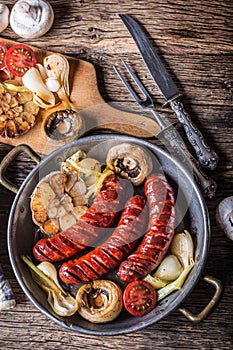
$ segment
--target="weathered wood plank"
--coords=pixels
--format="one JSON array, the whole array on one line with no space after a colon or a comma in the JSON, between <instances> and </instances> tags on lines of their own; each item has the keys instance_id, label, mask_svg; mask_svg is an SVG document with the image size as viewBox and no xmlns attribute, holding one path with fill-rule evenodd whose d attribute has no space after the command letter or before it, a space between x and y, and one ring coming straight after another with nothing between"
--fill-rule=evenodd
<instances>
[{"instance_id":1,"label":"weathered wood plank","mask_svg":"<svg viewBox=\"0 0 233 350\"><path fill-rule=\"evenodd\" d=\"M134 103L113 71L113 64L120 65L122 57L131 65L143 81L154 98L156 107L161 114L166 114L173 123L177 119L168 107L162 108L163 100L141 59L135 44L118 16L119 12L133 15L144 27L153 43L184 96L184 103L192 118L207 138L209 144L216 150L220 157L218 169L210 174L218 182L218 192L212 200L207 200L212 234L209 252L204 272L220 279L224 286L223 294L217 306L205 321L200 324L191 324L177 310L161 321L141 331L122 336L106 337L98 337L76 333L62 329L37 310L26 297L16 281L8 258L6 235L8 215L14 195L0 186L0 261L15 293L17 304L16 309L0 314L0 349L27 349L38 348L42 350L91 349L133 349L144 350L162 348L166 350L178 349L229 350L233 348L232 313L233 276L232 272L233 260L233 246L216 224L215 211L217 204L224 198L232 194L233 166L233 114L232 110L233 92L233 0L215 0L211 1L197 0L176 1L158 0L97 1L85 0L64 2L60 0L50 1L55 11L55 20L53 28L42 38L30 41L18 38L9 28L1 33L2 37L27 43L45 49L56 51L89 61L95 65L99 89L103 98L109 102L120 102L127 105ZM213 290L202 281L184 303L192 312L199 312L208 301ZM20 184L25 176L33 167L26 155L20 155L16 162L9 171L9 177ZM11 147L0 144L0 161ZM12 6L15 1L9 0L4 2Z\"/></svg>"}]
</instances>

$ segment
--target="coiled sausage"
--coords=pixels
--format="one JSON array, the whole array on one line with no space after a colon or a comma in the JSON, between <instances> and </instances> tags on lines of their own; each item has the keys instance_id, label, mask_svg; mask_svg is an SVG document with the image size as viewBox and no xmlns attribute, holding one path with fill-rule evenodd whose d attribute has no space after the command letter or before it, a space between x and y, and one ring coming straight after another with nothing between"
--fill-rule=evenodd
<instances>
[{"instance_id":1,"label":"coiled sausage","mask_svg":"<svg viewBox=\"0 0 233 350\"><path fill-rule=\"evenodd\" d=\"M147 230L143 239L136 250L124 261L121 264L119 268L118 274L121 280L125 282L128 282L145 277L148 273L152 272L159 264L162 260L168 249L174 234L175 222L175 198L174 191L163 174L153 174L145 181L145 192L149 205L149 220Z\"/></svg>"},{"instance_id":2,"label":"coiled sausage","mask_svg":"<svg viewBox=\"0 0 233 350\"><path fill-rule=\"evenodd\" d=\"M72 256L78 253L85 248L93 243L104 231L104 230L112 225L116 218L119 210L123 207L123 202L125 195L125 188L126 180L121 179L115 175L109 175L104 181L92 204L88 209L85 214L81 216L77 222L68 229L61 232L50 238L40 239L33 248L34 257L39 261L58 261Z\"/></svg>"},{"instance_id":3,"label":"coiled sausage","mask_svg":"<svg viewBox=\"0 0 233 350\"><path fill-rule=\"evenodd\" d=\"M140 195L135 195L128 200L123 211L117 227L109 238L101 245L88 253L77 259L63 263L59 271L59 275L62 281L68 284L76 284L82 281L90 281L98 278L112 270L133 251L137 242L138 238L142 236L144 232L146 217L145 198Z\"/></svg>"}]
</instances>

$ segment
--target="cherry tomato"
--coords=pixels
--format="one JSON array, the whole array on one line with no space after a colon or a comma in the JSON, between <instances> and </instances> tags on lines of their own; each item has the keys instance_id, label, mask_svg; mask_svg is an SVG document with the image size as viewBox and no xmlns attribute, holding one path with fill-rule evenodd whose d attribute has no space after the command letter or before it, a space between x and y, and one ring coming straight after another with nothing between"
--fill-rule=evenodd
<instances>
[{"instance_id":1,"label":"cherry tomato","mask_svg":"<svg viewBox=\"0 0 233 350\"><path fill-rule=\"evenodd\" d=\"M1 41L0 44L0 69L3 69L6 65L5 61L5 57L7 49L5 45L5 43L4 45Z\"/></svg>"},{"instance_id":2,"label":"cherry tomato","mask_svg":"<svg viewBox=\"0 0 233 350\"><path fill-rule=\"evenodd\" d=\"M157 298L156 292L152 285L147 282L143 280L135 280L127 285L124 291L123 295L123 299L124 305L127 311L133 315L136 316L142 316L148 313L154 308L156 304Z\"/></svg>"},{"instance_id":3,"label":"cherry tomato","mask_svg":"<svg viewBox=\"0 0 233 350\"><path fill-rule=\"evenodd\" d=\"M9 50L6 53L6 65L8 70L12 75L21 77L30 68L36 65L36 57L34 52L31 48L26 45L22 44L17 44L12 46L11 46Z\"/></svg>"}]
</instances>

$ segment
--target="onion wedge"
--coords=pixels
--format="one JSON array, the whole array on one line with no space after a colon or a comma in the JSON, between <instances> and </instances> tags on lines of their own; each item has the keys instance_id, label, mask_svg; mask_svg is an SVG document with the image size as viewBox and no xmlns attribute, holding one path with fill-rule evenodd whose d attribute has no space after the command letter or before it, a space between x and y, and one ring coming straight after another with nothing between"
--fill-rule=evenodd
<instances>
[{"instance_id":1,"label":"onion wedge","mask_svg":"<svg viewBox=\"0 0 233 350\"><path fill-rule=\"evenodd\" d=\"M39 106L43 108L47 109L51 107L54 107L56 103L54 94L48 89L44 82L38 69L34 67L32 67L23 75L22 79L23 85L31 91L33 92L33 101Z\"/></svg>"},{"instance_id":2,"label":"onion wedge","mask_svg":"<svg viewBox=\"0 0 233 350\"><path fill-rule=\"evenodd\" d=\"M51 263L47 262L40 263L37 267L34 265L31 260L24 256L21 256L22 260L27 264L31 271L34 280L47 294L47 299L49 304L55 313L61 316L70 316L77 312L78 308L78 304L75 298L74 298L68 293L64 291L58 282L57 277L57 272L55 267Z\"/></svg>"}]
</instances>

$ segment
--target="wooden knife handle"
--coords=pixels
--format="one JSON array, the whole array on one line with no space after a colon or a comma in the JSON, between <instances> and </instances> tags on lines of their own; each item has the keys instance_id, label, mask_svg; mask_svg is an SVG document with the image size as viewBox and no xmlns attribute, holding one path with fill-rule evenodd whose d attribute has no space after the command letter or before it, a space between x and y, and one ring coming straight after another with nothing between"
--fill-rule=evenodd
<instances>
[{"instance_id":1,"label":"wooden knife handle","mask_svg":"<svg viewBox=\"0 0 233 350\"><path fill-rule=\"evenodd\" d=\"M219 159L217 155L207 144L202 134L198 129L193 123L190 118L189 114L185 110L182 102L176 99L170 102L171 107L176 114L178 119L183 126L187 137L190 143L194 149L197 157L201 165L206 168L213 170L216 168Z\"/></svg>"},{"instance_id":2,"label":"wooden knife handle","mask_svg":"<svg viewBox=\"0 0 233 350\"><path fill-rule=\"evenodd\" d=\"M217 187L216 182L205 173L201 167L199 163L190 153L187 149L181 137L175 128L172 125L161 131L157 136L160 140L162 136L168 141L172 149L173 154L183 163L187 170L192 172L196 182L200 187L206 197L211 198L215 195Z\"/></svg>"}]
</instances>

